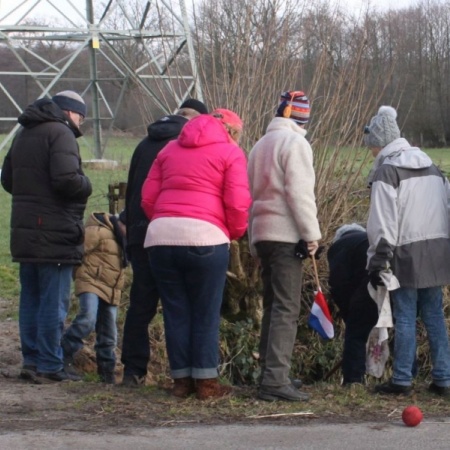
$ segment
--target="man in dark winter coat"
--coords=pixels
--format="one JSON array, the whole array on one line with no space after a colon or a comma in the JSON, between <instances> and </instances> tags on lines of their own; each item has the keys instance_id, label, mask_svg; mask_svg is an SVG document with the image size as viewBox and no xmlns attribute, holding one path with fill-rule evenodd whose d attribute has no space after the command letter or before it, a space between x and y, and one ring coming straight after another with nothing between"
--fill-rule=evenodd
<instances>
[{"instance_id":1,"label":"man in dark winter coat","mask_svg":"<svg viewBox=\"0 0 450 450\"><path fill-rule=\"evenodd\" d=\"M378 309L376 303L370 296L368 290L369 277L366 269L367 253L369 245L367 234L364 228L356 224L343 225L338 229L327 254L329 266L329 282L331 297L338 307L346 326L342 364L343 384L364 383L364 377L366 370L366 343L372 328L376 325L378 318Z\"/></svg>"},{"instance_id":2,"label":"man in dark winter coat","mask_svg":"<svg viewBox=\"0 0 450 450\"><path fill-rule=\"evenodd\" d=\"M206 114L208 111L203 103L194 99L188 99L181 106L176 115L165 116L148 126L148 136L139 143L132 156L128 177L125 205L125 210L120 214L120 219L127 227L127 236L128 252L133 272L133 279L130 292L130 303L127 313L124 328L121 360L124 365L124 371L123 384L129 386L137 386L144 383L150 356L150 351L148 327L156 313L159 297L154 279L151 272L147 253L143 247L144 240L149 222L141 207L141 189L149 171L160 150L170 141L177 137L188 120L200 114Z\"/></svg>"},{"instance_id":3,"label":"man in dark winter coat","mask_svg":"<svg viewBox=\"0 0 450 450\"><path fill-rule=\"evenodd\" d=\"M21 285L19 315L19 321L23 367L20 377L29 378L41 377L55 381L61 381L79 378L65 372L60 339L69 305L71 280L73 266L82 262L84 237L83 216L87 201L92 191L91 183L82 170L78 144L76 140L81 134L79 127L86 115L86 106L81 96L72 91L62 91L51 99L43 98L28 106L17 120L22 125L5 159L1 174L1 182L4 189L12 195L11 238L10 246L13 261L20 263L20 281Z\"/></svg>"}]
</instances>

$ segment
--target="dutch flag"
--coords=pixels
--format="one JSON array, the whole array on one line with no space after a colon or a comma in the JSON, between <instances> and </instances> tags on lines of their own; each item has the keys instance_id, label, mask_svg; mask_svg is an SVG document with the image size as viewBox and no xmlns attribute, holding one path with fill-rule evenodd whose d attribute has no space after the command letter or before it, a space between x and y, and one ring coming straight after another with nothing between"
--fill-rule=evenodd
<instances>
[{"instance_id":1,"label":"dutch flag","mask_svg":"<svg viewBox=\"0 0 450 450\"><path fill-rule=\"evenodd\" d=\"M321 290L320 290L315 293L314 300L308 320L308 325L320 335L324 339L332 339L334 336L334 331L333 320L330 313L326 300Z\"/></svg>"}]
</instances>

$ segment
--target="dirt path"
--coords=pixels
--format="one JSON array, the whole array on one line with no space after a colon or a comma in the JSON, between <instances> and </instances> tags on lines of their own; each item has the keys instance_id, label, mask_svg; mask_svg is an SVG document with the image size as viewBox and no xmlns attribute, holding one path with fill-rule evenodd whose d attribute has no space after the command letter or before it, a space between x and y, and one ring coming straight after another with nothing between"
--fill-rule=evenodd
<instances>
[{"instance_id":1,"label":"dirt path","mask_svg":"<svg viewBox=\"0 0 450 450\"><path fill-rule=\"evenodd\" d=\"M134 426L144 425L149 419L144 415L141 420L134 421L139 415L135 414L133 404L143 395L131 389L125 389L94 382L63 383L34 384L18 378L22 363L20 349L18 322L10 318L0 320L0 431L46 429L87 430L93 431L112 427L117 428L119 422L126 424L127 419L132 421ZM0 317L6 317L10 306L6 301L0 299Z\"/></svg>"},{"instance_id":2,"label":"dirt path","mask_svg":"<svg viewBox=\"0 0 450 450\"><path fill-rule=\"evenodd\" d=\"M124 433L127 429L143 427L155 427L206 423L211 424L230 423L234 420L226 410L230 410L229 405L230 399L217 402L210 402L211 409L205 408L206 404L193 399L183 402L169 396L163 386L158 386L154 383L138 389L107 385L94 381L86 381L89 376L82 382L73 382L38 384L19 379L19 375L22 363L21 358L18 322L11 319L0 320L0 432L9 432L31 430L58 430L75 431ZM2 308L0 300L0 314Z\"/></svg>"},{"instance_id":3,"label":"dirt path","mask_svg":"<svg viewBox=\"0 0 450 450\"><path fill-rule=\"evenodd\" d=\"M11 310L11 305L0 299L0 433L19 432L30 430L53 430L91 432L128 433L137 428L232 424L269 424L298 425L308 423L353 423L374 422L385 423L399 421L404 407L410 404L419 405L427 421L450 416L450 401L430 394L427 390L428 382L417 383L415 393L410 397L384 397L373 394L373 387L355 386L344 388L335 384L322 383L303 387L311 396L310 403L264 402L257 399L255 387L234 387L234 395L225 399L200 402L193 397L185 400L176 399L167 394L167 381L157 368L152 369L146 387L128 388L103 384L88 375L80 382L33 384L18 378L22 363L21 359L18 322L6 314ZM95 363L91 362L94 367L87 371L95 372Z\"/></svg>"}]
</instances>

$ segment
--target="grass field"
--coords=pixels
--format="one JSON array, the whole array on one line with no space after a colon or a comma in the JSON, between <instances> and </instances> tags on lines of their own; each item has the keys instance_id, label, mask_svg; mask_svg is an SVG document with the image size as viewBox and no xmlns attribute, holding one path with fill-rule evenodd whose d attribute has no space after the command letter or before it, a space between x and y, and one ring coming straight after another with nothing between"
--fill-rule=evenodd
<instances>
[{"instance_id":1,"label":"grass field","mask_svg":"<svg viewBox=\"0 0 450 450\"><path fill-rule=\"evenodd\" d=\"M438 149L425 149L426 152L437 166L445 173L447 177L450 177L450 149L446 148L440 148Z\"/></svg>"},{"instance_id":2,"label":"grass field","mask_svg":"<svg viewBox=\"0 0 450 450\"><path fill-rule=\"evenodd\" d=\"M110 138L103 158L117 161L118 165L115 170L85 170L93 185L93 193L87 205L86 215L93 211L109 211L108 185L120 182L126 182L129 163L134 149L141 138L124 135ZM0 188L0 202L2 206L0 213L0 295L5 298L13 299L18 297L18 265L11 262L9 247L9 226L11 202L11 196ZM450 148L426 150L435 163L448 175L450 174ZM92 137L83 137L79 142L83 161L94 159L91 149L93 148ZM0 167L7 152L5 148L0 154Z\"/></svg>"},{"instance_id":3,"label":"grass field","mask_svg":"<svg viewBox=\"0 0 450 450\"><path fill-rule=\"evenodd\" d=\"M86 215L93 211L109 211L108 185L127 181L127 176L130 159L133 152L140 138L127 136L110 138L104 157L106 159L111 159L118 162L118 167L114 170L84 170L91 180L93 187L93 193L88 202ZM0 189L0 203L1 207L0 214L0 296L9 299L16 299L19 293L18 272L18 264L11 263L11 257L9 247L10 226L11 196L2 189ZM92 139L88 137L79 141L82 158L84 160L95 159L90 150L92 147ZM5 149L0 152L0 168L3 164L3 160L8 150Z\"/></svg>"},{"instance_id":4,"label":"grass field","mask_svg":"<svg viewBox=\"0 0 450 450\"><path fill-rule=\"evenodd\" d=\"M109 211L108 185L126 181L129 163L133 151L140 139L127 136L115 137L110 140L104 157L119 162L115 170L99 170L85 169L93 185L93 194L89 199L86 215L93 211ZM223 320L221 327L221 347L229 363L224 364L224 374L231 379L235 376L231 372L238 366L238 373L250 376L257 374L256 364L252 354L257 347L258 332L252 323L244 321L230 322ZM7 300L8 308L0 312L0 320L10 319L17 320L18 300L19 295L18 264L12 263L9 248L9 226L11 203L11 196L0 188L0 200L2 207L0 214L0 297ZM305 312L303 319L305 323L299 327L305 334L300 333L294 359L303 362L303 376L309 379L316 379L319 373L326 373L338 360L342 351L342 331L340 321L336 322L336 335L339 339L324 344L317 336L313 338L306 328ZM166 376L167 363L163 336L162 315L160 312L152 323L152 332L153 358L162 374ZM366 163L367 150L360 149L354 150L346 148L340 150L330 163L335 165L331 176L336 179L344 172L336 158L349 159L349 151L356 153L350 156L359 165ZM450 174L450 149L437 149L428 151L433 160L446 174ZM128 299L128 289L124 293L122 305L119 309L118 328L120 337L123 327L123 321L126 311ZM82 157L84 161L95 158L89 150L89 139L80 142ZM69 320L74 317L77 307L77 302L73 300ZM0 155L0 167L6 154L4 150ZM363 165L364 169L360 175L365 179L367 167ZM323 277L327 278L327 269L325 261ZM242 363L238 357L247 362ZM302 359L298 356L302 352ZM132 276L130 271L129 281Z\"/></svg>"}]
</instances>

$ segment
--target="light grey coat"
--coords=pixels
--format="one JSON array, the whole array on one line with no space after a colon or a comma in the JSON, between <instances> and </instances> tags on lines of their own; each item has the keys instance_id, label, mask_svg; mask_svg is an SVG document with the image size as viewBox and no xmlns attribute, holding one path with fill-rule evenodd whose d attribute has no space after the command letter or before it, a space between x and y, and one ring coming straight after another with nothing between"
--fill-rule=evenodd
<instances>
[{"instance_id":1,"label":"light grey coat","mask_svg":"<svg viewBox=\"0 0 450 450\"><path fill-rule=\"evenodd\" d=\"M418 288L441 286L450 283L449 203L450 195L449 182L428 156L417 147L412 147L404 138L399 138L384 147L375 160L371 178L371 202L367 228L369 243L367 267L369 271L380 270L390 267L400 283L401 287Z\"/></svg>"}]
</instances>

